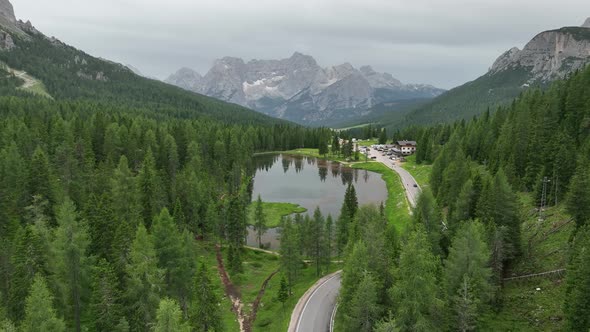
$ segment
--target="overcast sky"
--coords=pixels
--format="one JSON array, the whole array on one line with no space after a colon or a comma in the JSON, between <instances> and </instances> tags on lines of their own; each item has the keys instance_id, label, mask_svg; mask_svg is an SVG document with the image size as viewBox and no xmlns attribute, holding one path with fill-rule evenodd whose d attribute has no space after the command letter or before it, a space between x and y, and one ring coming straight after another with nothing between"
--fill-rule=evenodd
<instances>
[{"instance_id":1,"label":"overcast sky","mask_svg":"<svg viewBox=\"0 0 590 332\"><path fill-rule=\"evenodd\" d=\"M145 74L164 78L184 65L205 74L217 57L234 56L247 60L288 58L295 51L312 55L322 67L349 62L356 67L367 64L376 70L388 72L405 83L429 83L444 88L451 88L478 77L486 71L500 54L515 45L520 48L538 32L558 27L581 25L590 12L590 0L356 0L50 0L11 0L18 18L31 21L39 30L91 54L137 67Z\"/></svg>"}]
</instances>

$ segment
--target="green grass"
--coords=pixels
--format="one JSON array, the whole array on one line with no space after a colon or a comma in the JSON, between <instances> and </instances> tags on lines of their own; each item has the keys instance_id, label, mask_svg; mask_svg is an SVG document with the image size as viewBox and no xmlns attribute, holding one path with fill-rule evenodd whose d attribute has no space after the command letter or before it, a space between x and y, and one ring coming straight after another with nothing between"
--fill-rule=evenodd
<instances>
[{"instance_id":1,"label":"green grass","mask_svg":"<svg viewBox=\"0 0 590 332\"><path fill-rule=\"evenodd\" d=\"M291 315L297 303L303 294L319 279L315 273L315 269L311 266L305 265L301 271L301 275L292 289L293 294L289 298L283 307L282 303L278 300L278 293L280 285L281 274L277 274L269 283L258 311L257 318L253 325L253 331L287 331ZM341 264L331 264L330 273L342 268Z\"/></svg>"},{"instance_id":2,"label":"green grass","mask_svg":"<svg viewBox=\"0 0 590 332\"><path fill-rule=\"evenodd\" d=\"M213 246L213 244L209 243L198 242L200 256L196 257L199 262L204 262L208 270L209 277L212 282L215 294L221 299L220 305L225 331L239 331L239 325L236 316L232 310L232 305L229 298L225 294L225 290L218 273L216 255Z\"/></svg>"},{"instance_id":3,"label":"green grass","mask_svg":"<svg viewBox=\"0 0 590 332\"><path fill-rule=\"evenodd\" d=\"M281 219L282 217L297 213L303 213L307 211L307 209L297 204L290 203L272 202L263 202L262 204L264 212L266 216L266 227L272 228L280 226ZM254 224L254 220L255 206L256 202L252 202L248 209L248 222L252 225Z\"/></svg>"},{"instance_id":4,"label":"green grass","mask_svg":"<svg viewBox=\"0 0 590 332\"><path fill-rule=\"evenodd\" d=\"M378 143L378 140L376 139L370 139L372 140L367 140L359 141L356 143L360 146L369 146L374 145Z\"/></svg>"},{"instance_id":5,"label":"green grass","mask_svg":"<svg viewBox=\"0 0 590 332\"><path fill-rule=\"evenodd\" d=\"M416 164L416 158L415 154L410 156L406 157L406 162L402 163L401 167L408 171L415 179L420 186L424 188L429 186L429 182L430 176L432 169L432 165L419 164L421 165Z\"/></svg>"},{"instance_id":6,"label":"green grass","mask_svg":"<svg viewBox=\"0 0 590 332\"><path fill-rule=\"evenodd\" d=\"M262 285L264 280L272 273L278 269L280 264L278 256L269 254L263 252L246 249L243 252L243 273L237 276L229 276L232 278L232 282L237 286L241 294L242 300L245 305L244 307L244 311L249 314L251 310L251 305L255 300ZM276 274L272 280L275 280Z\"/></svg>"},{"instance_id":7,"label":"green grass","mask_svg":"<svg viewBox=\"0 0 590 332\"><path fill-rule=\"evenodd\" d=\"M408 202L406 198L405 191L401 183L397 174L386 166L379 162L369 162L365 163L357 163L352 165L352 167L372 171L381 174L384 181L385 181L388 193L388 196L385 208L385 213L389 221L393 223L398 231L402 232L411 220Z\"/></svg>"},{"instance_id":8,"label":"green grass","mask_svg":"<svg viewBox=\"0 0 590 332\"><path fill-rule=\"evenodd\" d=\"M501 292L503 306L499 312L486 315L483 319L480 330L485 331L559 331L564 329L563 322L563 306L565 299L565 279L536 278L519 281L507 281ZM533 200L529 194L520 194L520 200L524 217L522 228L523 255L514 265L511 271L511 275L523 275L555 270L567 267L568 241L574 226L562 205L548 208L545 213L546 219L540 223L533 205Z\"/></svg>"}]
</instances>

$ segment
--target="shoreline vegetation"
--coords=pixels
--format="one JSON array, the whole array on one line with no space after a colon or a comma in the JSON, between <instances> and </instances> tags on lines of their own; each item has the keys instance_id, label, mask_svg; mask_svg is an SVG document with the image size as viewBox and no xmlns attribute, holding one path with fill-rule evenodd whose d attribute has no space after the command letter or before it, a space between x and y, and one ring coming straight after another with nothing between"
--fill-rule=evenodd
<instances>
[{"instance_id":1,"label":"shoreline vegetation","mask_svg":"<svg viewBox=\"0 0 590 332\"><path fill-rule=\"evenodd\" d=\"M279 227L281 223L282 218L293 214L306 213L307 209L297 204L292 203L278 202L264 202L263 200L262 204L263 210L266 217L266 227L271 228ZM254 225L255 216L254 218L255 210L255 200L248 206L248 221L249 225Z\"/></svg>"},{"instance_id":2,"label":"shoreline vegetation","mask_svg":"<svg viewBox=\"0 0 590 332\"><path fill-rule=\"evenodd\" d=\"M379 162L367 160L361 156L361 160L357 161L347 161L339 160L337 156L329 153L324 156L319 154L318 149L294 149L296 150L264 152L254 155L282 154L299 155L334 161L338 162L348 167L370 171L381 174L383 180L385 181L388 195L386 202L384 202L385 208L385 213L389 221L394 224L398 231L402 231L411 220L410 208L406 197L404 188L399 180L399 176L391 169ZM431 166L418 165L411 161L403 165L415 177L420 185L428 182ZM366 144L374 144L374 141L365 141Z\"/></svg>"}]
</instances>

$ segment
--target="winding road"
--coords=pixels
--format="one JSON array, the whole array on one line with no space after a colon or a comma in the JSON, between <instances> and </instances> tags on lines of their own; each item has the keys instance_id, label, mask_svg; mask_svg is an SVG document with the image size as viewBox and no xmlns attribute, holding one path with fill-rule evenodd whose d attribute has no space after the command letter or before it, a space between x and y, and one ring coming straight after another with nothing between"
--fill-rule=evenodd
<instances>
[{"instance_id":1,"label":"winding road","mask_svg":"<svg viewBox=\"0 0 590 332\"><path fill-rule=\"evenodd\" d=\"M341 282L341 271L338 271L322 278L311 287L299 300L292 314L288 330L290 332L324 332L331 331L331 326L335 312L336 304Z\"/></svg>"},{"instance_id":2,"label":"winding road","mask_svg":"<svg viewBox=\"0 0 590 332\"><path fill-rule=\"evenodd\" d=\"M317 282L301 297L292 314L288 332L333 332L333 322L337 307L337 298L341 283L341 270L330 275L324 277ZM411 207L415 207L417 199L421 189L411 174L388 158L375 150L371 150L370 156L376 156L376 160L382 163L394 171L399 174L401 183L404 187L408 201Z\"/></svg>"},{"instance_id":3,"label":"winding road","mask_svg":"<svg viewBox=\"0 0 590 332\"><path fill-rule=\"evenodd\" d=\"M416 205L417 199L421 189L411 174L406 170L400 166L394 161L390 160L388 156L383 156L379 151L371 150L370 156L377 156L376 160L382 163L386 166L395 171L400 176L400 180L404 187L409 204L413 209Z\"/></svg>"}]
</instances>

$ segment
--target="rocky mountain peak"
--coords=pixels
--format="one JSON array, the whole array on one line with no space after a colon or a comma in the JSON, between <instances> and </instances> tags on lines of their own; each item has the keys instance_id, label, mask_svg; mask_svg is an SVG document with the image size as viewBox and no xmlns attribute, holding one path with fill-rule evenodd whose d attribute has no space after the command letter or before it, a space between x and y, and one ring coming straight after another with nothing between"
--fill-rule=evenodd
<instances>
[{"instance_id":1,"label":"rocky mountain peak","mask_svg":"<svg viewBox=\"0 0 590 332\"><path fill-rule=\"evenodd\" d=\"M250 60L246 62L239 58L225 57L215 61L213 66L204 77L189 69L181 69L169 77L165 82L196 92L226 101L237 103L274 116L306 123L330 119L335 110L350 110L359 114L378 103L394 100L421 98L430 98L444 91L430 86L404 85L389 74L376 72L369 66L364 66L359 70L349 63L324 68L320 67L312 56L296 52L288 58L269 60Z\"/></svg>"},{"instance_id":2,"label":"rocky mountain peak","mask_svg":"<svg viewBox=\"0 0 590 332\"><path fill-rule=\"evenodd\" d=\"M586 19L584 23L584 24L581 25L581 27L590 28L590 17Z\"/></svg>"},{"instance_id":3,"label":"rocky mountain peak","mask_svg":"<svg viewBox=\"0 0 590 332\"><path fill-rule=\"evenodd\" d=\"M0 0L0 19L2 19L14 25L17 21L15 16L13 7L11 3L7 0Z\"/></svg>"},{"instance_id":4,"label":"rocky mountain peak","mask_svg":"<svg viewBox=\"0 0 590 332\"><path fill-rule=\"evenodd\" d=\"M578 27L566 27L559 29L546 31L538 34L531 41L527 43L523 49L513 48L505 52L498 58L490 69L489 73L494 74L511 69L523 69L530 73L530 78L529 83L540 82L547 82L565 77L569 73L582 68L590 62L590 31L584 28Z\"/></svg>"},{"instance_id":5,"label":"rocky mountain peak","mask_svg":"<svg viewBox=\"0 0 590 332\"><path fill-rule=\"evenodd\" d=\"M376 73L372 67L368 65L367 65L359 67L359 71L364 75L372 75Z\"/></svg>"}]
</instances>

